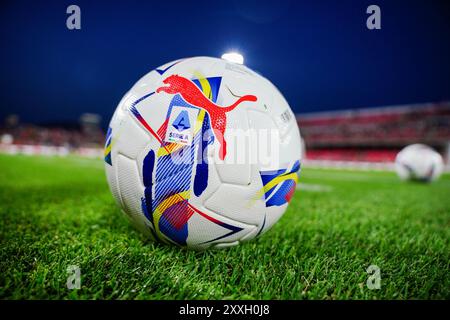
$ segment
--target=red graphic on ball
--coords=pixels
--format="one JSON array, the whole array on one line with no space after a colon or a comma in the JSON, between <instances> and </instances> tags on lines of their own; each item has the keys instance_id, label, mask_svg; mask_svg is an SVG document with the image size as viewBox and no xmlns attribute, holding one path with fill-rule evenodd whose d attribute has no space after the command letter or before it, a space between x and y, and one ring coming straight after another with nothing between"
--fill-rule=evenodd
<instances>
[{"instance_id":1,"label":"red graphic on ball","mask_svg":"<svg viewBox=\"0 0 450 320\"><path fill-rule=\"evenodd\" d=\"M246 95L239 98L236 102L229 106L220 106L214 103L206 97L200 89L190 80L178 75L171 75L162 82L168 86L159 87L155 92L159 93L162 91L171 94L180 94L185 101L190 104L204 109L209 115L211 120L211 126L216 137L220 145L219 153L219 157L222 161L226 154L226 142L224 137L226 126L226 113L231 111L237 107L241 103L245 101L253 102L257 101L257 97L253 95Z\"/></svg>"}]
</instances>

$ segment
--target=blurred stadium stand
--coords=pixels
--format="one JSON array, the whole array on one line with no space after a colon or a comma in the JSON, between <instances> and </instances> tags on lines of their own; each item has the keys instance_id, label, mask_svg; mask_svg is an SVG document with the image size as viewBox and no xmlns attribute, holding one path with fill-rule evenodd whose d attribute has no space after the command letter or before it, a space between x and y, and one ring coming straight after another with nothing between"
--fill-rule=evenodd
<instances>
[{"instance_id":1,"label":"blurred stadium stand","mask_svg":"<svg viewBox=\"0 0 450 320\"><path fill-rule=\"evenodd\" d=\"M75 154L90 156L101 156L105 136L103 131L100 127L101 117L95 114L83 114L78 123L53 123L42 125L37 125L21 123L16 115L11 115L7 117L4 123L0 128L0 151L11 153L40 154L56 155Z\"/></svg>"},{"instance_id":2,"label":"blurred stadium stand","mask_svg":"<svg viewBox=\"0 0 450 320\"><path fill-rule=\"evenodd\" d=\"M441 153L448 162L450 138L450 101L440 103L434 103L352 110L303 114L298 114L297 119L302 135L305 141L306 153L306 159L310 162L328 161L376 163L392 163L398 151L405 146L414 143L423 143L431 146Z\"/></svg>"}]
</instances>

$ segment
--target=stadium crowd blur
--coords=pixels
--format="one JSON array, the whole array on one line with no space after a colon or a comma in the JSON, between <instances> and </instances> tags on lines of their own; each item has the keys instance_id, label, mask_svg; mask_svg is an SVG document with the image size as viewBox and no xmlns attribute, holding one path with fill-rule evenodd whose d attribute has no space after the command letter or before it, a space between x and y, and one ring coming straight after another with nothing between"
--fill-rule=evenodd
<instances>
[{"instance_id":1,"label":"stadium crowd blur","mask_svg":"<svg viewBox=\"0 0 450 320\"><path fill-rule=\"evenodd\" d=\"M77 123L57 123L42 125L38 125L22 123L17 115L11 115L6 118L0 129L0 149L4 151L9 151L15 153L35 153L60 154L77 153L95 155L101 154L100 150L103 146L105 135L100 126L100 116L93 114L83 114Z\"/></svg>"},{"instance_id":2,"label":"stadium crowd blur","mask_svg":"<svg viewBox=\"0 0 450 320\"><path fill-rule=\"evenodd\" d=\"M307 159L320 160L383 162L393 162L398 151L407 145L415 143L424 143L434 148L448 158L450 139L450 101L441 103L426 104L341 111L298 115L297 120L303 137L305 141Z\"/></svg>"}]
</instances>

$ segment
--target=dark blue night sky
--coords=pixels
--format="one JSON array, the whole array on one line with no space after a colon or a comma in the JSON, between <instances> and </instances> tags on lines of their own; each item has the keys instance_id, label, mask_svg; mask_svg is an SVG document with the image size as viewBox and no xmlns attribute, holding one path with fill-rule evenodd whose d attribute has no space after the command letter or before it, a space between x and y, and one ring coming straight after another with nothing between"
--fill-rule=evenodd
<instances>
[{"instance_id":1,"label":"dark blue night sky","mask_svg":"<svg viewBox=\"0 0 450 320\"><path fill-rule=\"evenodd\" d=\"M12 1L0 4L0 69L1 99L0 118L11 113L19 114L23 121L33 122L76 121L82 112L94 112L102 115L105 125L123 94L143 75L163 63L183 57L206 55L219 57L223 52L235 49L244 54L247 65L270 79L283 93L295 112L305 112L450 100L450 5L444 1L299 1L266 3L262 1L165 1L79 1L31 2ZM82 31L71 31L66 28L66 7L71 4L80 5L82 13ZM366 7L374 3L381 7L382 30L369 31L366 27Z\"/></svg>"}]
</instances>

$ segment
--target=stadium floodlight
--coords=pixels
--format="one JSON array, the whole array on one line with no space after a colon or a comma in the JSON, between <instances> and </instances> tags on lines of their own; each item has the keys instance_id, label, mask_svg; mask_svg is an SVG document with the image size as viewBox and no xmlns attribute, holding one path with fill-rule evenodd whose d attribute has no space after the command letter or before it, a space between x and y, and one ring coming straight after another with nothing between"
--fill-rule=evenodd
<instances>
[{"instance_id":1,"label":"stadium floodlight","mask_svg":"<svg viewBox=\"0 0 450 320\"><path fill-rule=\"evenodd\" d=\"M222 59L235 63L239 64L243 64L244 62L244 57L240 53L234 52L227 52L229 53L224 53L221 57Z\"/></svg>"}]
</instances>

